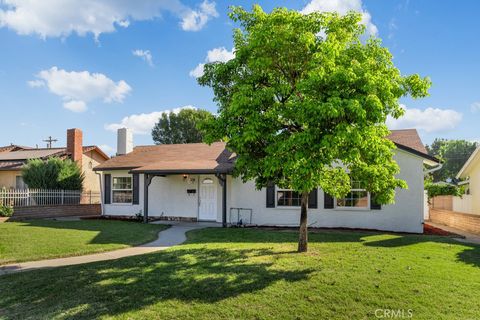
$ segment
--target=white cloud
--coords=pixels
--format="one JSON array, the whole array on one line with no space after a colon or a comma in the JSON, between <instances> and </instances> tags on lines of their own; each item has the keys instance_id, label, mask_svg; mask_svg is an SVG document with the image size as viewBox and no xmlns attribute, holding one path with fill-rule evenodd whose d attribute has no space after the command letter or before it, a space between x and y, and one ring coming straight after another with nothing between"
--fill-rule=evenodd
<instances>
[{"instance_id":1,"label":"white cloud","mask_svg":"<svg viewBox=\"0 0 480 320\"><path fill-rule=\"evenodd\" d=\"M206 63L219 62L226 62L234 58L235 57L234 48L230 51L228 50L224 47L218 47L220 48L215 48L207 52L207 56L205 59L205 63L201 63L197 65L194 69L189 72L189 76L197 78L203 76L204 66Z\"/></svg>"},{"instance_id":2,"label":"white cloud","mask_svg":"<svg viewBox=\"0 0 480 320\"><path fill-rule=\"evenodd\" d=\"M404 116L399 119L387 118L387 125L391 130L398 129L414 128L429 133L453 130L462 121L462 114L454 110L450 109L429 108L422 110L414 108L410 109L403 105L402 106L405 110Z\"/></svg>"},{"instance_id":3,"label":"white cloud","mask_svg":"<svg viewBox=\"0 0 480 320\"><path fill-rule=\"evenodd\" d=\"M63 104L64 108L74 112L83 112L87 110L87 107L85 102L80 100L73 100L66 102Z\"/></svg>"},{"instance_id":4,"label":"white cloud","mask_svg":"<svg viewBox=\"0 0 480 320\"><path fill-rule=\"evenodd\" d=\"M44 81L40 80L36 79L38 80L32 80L27 82L30 87L34 88L43 87L45 85Z\"/></svg>"},{"instance_id":5,"label":"white cloud","mask_svg":"<svg viewBox=\"0 0 480 320\"><path fill-rule=\"evenodd\" d=\"M206 24L211 18L218 17L218 13L215 8L216 6L215 2L209 2L208 0L204 0L200 5L197 10L191 10L185 13L183 16L181 24L182 29L186 31L197 31L203 28Z\"/></svg>"},{"instance_id":6,"label":"white cloud","mask_svg":"<svg viewBox=\"0 0 480 320\"><path fill-rule=\"evenodd\" d=\"M168 113L172 112L177 113L184 109L191 109L195 110L198 109L190 105L189 105L169 110L166 110L149 113L133 114L129 116L123 118L119 123L115 123L107 124L103 127L107 130L115 132L120 128L130 128L133 133L140 134L150 134L154 126L162 115L164 113Z\"/></svg>"},{"instance_id":7,"label":"white cloud","mask_svg":"<svg viewBox=\"0 0 480 320\"><path fill-rule=\"evenodd\" d=\"M86 1L70 0L43 0L39 1L25 0L0 0L0 27L7 27L22 35L29 35L36 34L43 38L52 37L66 37L73 33L83 36L89 33L93 34L96 38L103 33L114 32L118 27L127 28L131 21L139 21L150 20L161 17L162 12L167 11L181 19L181 28L188 31L197 31L203 28L210 18L219 16L215 9L215 3L205 0L195 11L178 0L138 0L134 1L122 0L90 0Z\"/></svg>"},{"instance_id":8,"label":"white cloud","mask_svg":"<svg viewBox=\"0 0 480 320\"><path fill-rule=\"evenodd\" d=\"M471 104L470 109L472 113L480 112L480 102L475 102Z\"/></svg>"},{"instance_id":9,"label":"white cloud","mask_svg":"<svg viewBox=\"0 0 480 320\"><path fill-rule=\"evenodd\" d=\"M51 93L61 97L64 101L64 107L75 112L81 112L87 110L87 102L95 100L101 100L106 103L110 103L115 102L122 103L131 90L131 87L123 80L115 82L103 74L99 73L91 73L87 71L78 72L74 71L70 72L56 67L51 68L40 72L35 76L39 79L29 81L28 84L33 87L41 87L46 86Z\"/></svg>"},{"instance_id":10,"label":"white cloud","mask_svg":"<svg viewBox=\"0 0 480 320\"><path fill-rule=\"evenodd\" d=\"M139 57L145 61L148 65L153 66L153 58L151 53L150 50L145 50L137 49L131 52L135 56Z\"/></svg>"},{"instance_id":11,"label":"white cloud","mask_svg":"<svg viewBox=\"0 0 480 320\"><path fill-rule=\"evenodd\" d=\"M110 154L114 153L115 149L109 145L105 144L101 144L100 146L99 144L99 148L107 154Z\"/></svg>"},{"instance_id":12,"label":"white cloud","mask_svg":"<svg viewBox=\"0 0 480 320\"><path fill-rule=\"evenodd\" d=\"M307 14L318 11L321 12L337 12L342 15L346 14L350 11L356 11L362 14L362 22L366 27L366 32L371 35L377 35L378 30L375 24L373 24L370 13L366 10L363 9L362 0L311 0L300 12L304 14Z\"/></svg>"}]
</instances>

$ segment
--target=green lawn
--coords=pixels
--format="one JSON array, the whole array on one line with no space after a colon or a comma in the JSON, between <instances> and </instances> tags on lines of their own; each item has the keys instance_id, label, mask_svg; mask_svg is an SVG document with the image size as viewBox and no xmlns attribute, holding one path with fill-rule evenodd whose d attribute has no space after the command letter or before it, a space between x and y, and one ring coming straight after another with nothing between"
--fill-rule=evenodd
<instances>
[{"instance_id":1,"label":"green lawn","mask_svg":"<svg viewBox=\"0 0 480 320\"><path fill-rule=\"evenodd\" d=\"M458 243L443 237L331 231L310 235L310 251L305 254L295 253L297 234L292 232L264 231L248 229L205 229L191 232L189 242L162 252L107 262L99 262L80 266L64 267L53 270L39 270L0 277L0 318L71 319L81 318L158 319L367 319L375 318L376 309L403 310L405 317L410 309L414 319L480 319L480 246Z\"/></svg>"},{"instance_id":2,"label":"green lawn","mask_svg":"<svg viewBox=\"0 0 480 320\"><path fill-rule=\"evenodd\" d=\"M140 244L155 240L159 231L167 227L160 225L146 225L141 223L99 220L62 221L45 220L31 220L33 221L0 223L0 265L15 262L38 260L48 258L72 256L112 250Z\"/></svg>"}]
</instances>

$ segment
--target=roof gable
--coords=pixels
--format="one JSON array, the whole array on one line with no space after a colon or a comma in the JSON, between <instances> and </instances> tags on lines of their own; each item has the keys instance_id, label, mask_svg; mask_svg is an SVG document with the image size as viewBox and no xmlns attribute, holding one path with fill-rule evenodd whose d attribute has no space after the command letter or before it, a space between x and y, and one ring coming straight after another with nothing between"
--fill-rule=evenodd
<instances>
[{"instance_id":1,"label":"roof gable","mask_svg":"<svg viewBox=\"0 0 480 320\"><path fill-rule=\"evenodd\" d=\"M465 178L469 176L470 170L474 167L475 163L476 163L480 162L480 146L476 148L476 149L468 159L460 170L456 176L457 179Z\"/></svg>"},{"instance_id":2,"label":"roof gable","mask_svg":"<svg viewBox=\"0 0 480 320\"><path fill-rule=\"evenodd\" d=\"M404 129L400 130L392 130L390 134L386 137L395 143L409 148L425 154L428 154L427 150L421 140L416 129Z\"/></svg>"}]
</instances>

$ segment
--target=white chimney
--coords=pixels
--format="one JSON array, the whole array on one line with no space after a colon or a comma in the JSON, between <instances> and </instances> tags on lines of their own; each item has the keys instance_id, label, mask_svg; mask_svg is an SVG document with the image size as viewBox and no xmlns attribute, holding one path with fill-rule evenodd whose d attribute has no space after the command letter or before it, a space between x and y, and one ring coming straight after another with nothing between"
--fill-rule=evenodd
<instances>
[{"instance_id":1,"label":"white chimney","mask_svg":"<svg viewBox=\"0 0 480 320\"><path fill-rule=\"evenodd\" d=\"M126 128L121 128L117 130L117 155L124 155L129 153L133 151L133 137L132 132L130 129Z\"/></svg>"}]
</instances>

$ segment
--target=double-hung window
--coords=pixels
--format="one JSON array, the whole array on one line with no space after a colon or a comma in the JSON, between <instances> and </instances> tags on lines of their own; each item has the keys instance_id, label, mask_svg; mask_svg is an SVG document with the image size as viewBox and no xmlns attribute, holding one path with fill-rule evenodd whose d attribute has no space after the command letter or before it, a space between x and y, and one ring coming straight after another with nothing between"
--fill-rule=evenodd
<instances>
[{"instance_id":1,"label":"double-hung window","mask_svg":"<svg viewBox=\"0 0 480 320\"><path fill-rule=\"evenodd\" d=\"M349 193L343 198L336 198L336 208L354 208L365 209L369 208L370 198L369 194L364 187L361 182L357 181L351 181L351 189Z\"/></svg>"},{"instance_id":2,"label":"double-hung window","mask_svg":"<svg viewBox=\"0 0 480 320\"><path fill-rule=\"evenodd\" d=\"M121 177L112 177L112 203L132 203L133 198L132 185L132 176L125 176Z\"/></svg>"},{"instance_id":3,"label":"double-hung window","mask_svg":"<svg viewBox=\"0 0 480 320\"><path fill-rule=\"evenodd\" d=\"M301 204L301 195L299 192L286 189L280 189L276 191L277 206L280 207L299 207Z\"/></svg>"}]
</instances>

